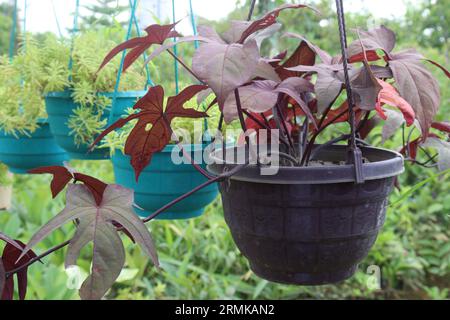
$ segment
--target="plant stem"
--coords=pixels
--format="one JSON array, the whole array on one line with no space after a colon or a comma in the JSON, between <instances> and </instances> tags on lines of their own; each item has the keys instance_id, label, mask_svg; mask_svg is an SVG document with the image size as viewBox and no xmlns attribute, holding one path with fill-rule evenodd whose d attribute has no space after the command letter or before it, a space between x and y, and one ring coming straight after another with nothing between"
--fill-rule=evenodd
<instances>
[{"instance_id":1,"label":"plant stem","mask_svg":"<svg viewBox=\"0 0 450 320\"><path fill-rule=\"evenodd\" d=\"M194 193L210 185L211 184L223 179L227 178L235 174L246 167L249 164L245 164L239 165L231 170L213 178L205 182L179 197L173 200L156 211L151 215L143 220L144 223L148 222L155 218L160 214L174 205L179 202L188 197Z\"/></svg>"},{"instance_id":2,"label":"plant stem","mask_svg":"<svg viewBox=\"0 0 450 320\"><path fill-rule=\"evenodd\" d=\"M347 108L337 115L330 121L329 121L324 125L319 127L318 131L315 133L308 144L304 154L301 161L301 165L304 165L306 161L307 162L313 146L316 139L328 126L332 124L338 119L342 116L347 113L348 109L349 108Z\"/></svg>"},{"instance_id":3,"label":"plant stem","mask_svg":"<svg viewBox=\"0 0 450 320\"><path fill-rule=\"evenodd\" d=\"M193 71L193 70L186 65L182 60L169 49L168 50L169 54L181 64L191 75L197 79L200 83L205 84L205 82L200 79Z\"/></svg>"},{"instance_id":4,"label":"plant stem","mask_svg":"<svg viewBox=\"0 0 450 320\"><path fill-rule=\"evenodd\" d=\"M237 173L248 165L248 163L238 165L231 170L213 178L205 182L188 192L167 204L159 209L154 213L150 216L142 221L145 223L153 219L164 211L168 209L179 202L205 187L220 180L225 179ZM52 253L65 247L71 242L68 240L48 250L47 251L17 268L10 271L6 272L6 278L20 271L47 256ZM122 231L124 228L117 228L117 231Z\"/></svg>"},{"instance_id":5,"label":"plant stem","mask_svg":"<svg viewBox=\"0 0 450 320\"><path fill-rule=\"evenodd\" d=\"M7 278L15 273L16 273L36 262L40 260L50 254L66 246L70 243L70 240L68 240L48 250L42 254L30 260L26 263L17 268L10 271L6 272L6 276Z\"/></svg>"}]
</instances>

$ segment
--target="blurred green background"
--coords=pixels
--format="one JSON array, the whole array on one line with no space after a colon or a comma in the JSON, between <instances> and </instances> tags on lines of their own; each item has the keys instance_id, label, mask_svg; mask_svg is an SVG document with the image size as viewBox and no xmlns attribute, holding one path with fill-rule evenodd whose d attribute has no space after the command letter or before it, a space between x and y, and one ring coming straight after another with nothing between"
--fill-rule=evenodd
<instances>
[{"instance_id":1,"label":"blurred green background","mask_svg":"<svg viewBox=\"0 0 450 320\"><path fill-rule=\"evenodd\" d=\"M401 190L395 190L390 199L386 223L374 247L354 277L340 284L312 287L303 287L273 284L257 277L249 270L248 264L236 248L224 220L220 198L208 207L204 216L190 221L153 221L149 226L158 249L163 270L157 271L139 249L126 239L127 259L125 270L106 298L111 299L360 299L368 298L385 299L401 298L420 299L450 299L450 175L436 176L437 171L407 164L407 169L400 179ZM382 23L397 32L398 48L414 46L426 56L448 67L449 58L450 0L426 0L409 5L406 16L394 19L376 19L376 23ZM43 176L14 176L13 207L8 211L0 211L0 230L12 237L26 242L37 229L63 208L63 195L52 201L49 186L50 178ZM314 1L322 16L305 13L286 12L282 14L284 30L302 34L319 46L333 53L338 53L338 33L331 1ZM28 299L78 299L77 291L67 287L68 278L63 266L64 252L59 251L44 259L44 264L36 263L29 270L29 282ZM78 170L110 182L114 181L111 164L107 161L93 162L74 161L70 164ZM164 54L156 62L155 82L173 87L172 74L172 62ZM450 112L448 80L436 68L430 68L440 81L442 93L442 101L439 119L448 121ZM69 238L75 229L68 225L55 232L35 249L39 253ZM348 14L348 28L360 27L365 29L374 19L369 12ZM0 53L7 53L7 36L12 21L0 17ZM234 19L244 19L248 5L243 0L229 16ZM284 1L262 0L256 7L256 15ZM265 43L266 54L275 53L278 46L294 46L285 39L280 42ZM381 288L376 287L371 266L379 267L381 272ZM193 50L191 46L185 44L179 50L188 62ZM79 266L89 270L90 258L89 253L85 253ZM394 148L400 145L401 137L397 135L393 141L386 142L384 146ZM381 128L377 128L371 142L379 145ZM212 22L220 30L224 30L226 22ZM2 7L0 14L11 13L7 7ZM199 23L209 22L202 18Z\"/></svg>"}]
</instances>

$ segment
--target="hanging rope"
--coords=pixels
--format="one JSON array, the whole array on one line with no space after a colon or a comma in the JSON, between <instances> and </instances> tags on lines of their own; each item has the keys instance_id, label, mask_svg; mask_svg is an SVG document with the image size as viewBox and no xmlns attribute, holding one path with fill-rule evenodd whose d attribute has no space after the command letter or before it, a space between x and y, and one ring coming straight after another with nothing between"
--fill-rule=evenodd
<instances>
[{"instance_id":1,"label":"hanging rope","mask_svg":"<svg viewBox=\"0 0 450 320\"><path fill-rule=\"evenodd\" d=\"M53 11L54 16L58 31L58 33L60 37L60 38L64 38L63 37L59 21L56 11L55 7L54 2L55 1L51 0L52 11Z\"/></svg>"},{"instance_id":2,"label":"hanging rope","mask_svg":"<svg viewBox=\"0 0 450 320\"><path fill-rule=\"evenodd\" d=\"M78 21L79 11L80 1L76 0L76 3L74 15L73 26L71 40L71 44L69 62L68 68L69 70L69 84L72 80L73 66L73 57L74 45L74 41L75 35L78 30Z\"/></svg>"},{"instance_id":3,"label":"hanging rope","mask_svg":"<svg viewBox=\"0 0 450 320\"><path fill-rule=\"evenodd\" d=\"M117 97L117 94L119 89L121 76L123 71L122 71L126 54L126 50L124 50L122 54L121 60L116 80L110 112L109 117L109 124L112 124L114 120L114 108ZM135 18L135 13L137 6L138 0L133 0L133 3L131 7L131 12L128 27L126 38L126 40L130 40L133 24L133 22Z\"/></svg>"},{"instance_id":4,"label":"hanging rope","mask_svg":"<svg viewBox=\"0 0 450 320\"><path fill-rule=\"evenodd\" d=\"M14 5L12 21L12 27L10 35L9 46L9 60L11 63L14 55L15 47L16 34L17 30L17 19L18 7L17 0L15 0Z\"/></svg>"},{"instance_id":5,"label":"hanging rope","mask_svg":"<svg viewBox=\"0 0 450 320\"><path fill-rule=\"evenodd\" d=\"M28 5L27 0L24 0L24 9L23 26L23 31L24 37L22 46L25 51L26 45L26 38L27 20L27 9Z\"/></svg>"},{"instance_id":6,"label":"hanging rope","mask_svg":"<svg viewBox=\"0 0 450 320\"><path fill-rule=\"evenodd\" d=\"M175 84L175 89L177 95L179 92L179 69L178 62L175 58L174 60L174 64ZM175 23L176 21L175 6L175 0L172 0L172 23ZM178 50L176 44L174 47L174 53L175 57L178 57ZM173 39L174 43L176 40L175 36Z\"/></svg>"},{"instance_id":7,"label":"hanging rope","mask_svg":"<svg viewBox=\"0 0 450 320\"><path fill-rule=\"evenodd\" d=\"M147 80L145 88L145 90L149 89L147 88L155 85L154 84L151 78L151 74L150 73L148 64L145 64L146 76ZM141 37L141 33L136 15L133 15L133 18L137 34L138 37ZM145 62L147 58L147 55L144 51L143 56L144 62ZM131 8L132 6L132 0L129 0L129 4Z\"/></svg>"},{"instance_id":8,"label":"hanging rope","mask_svg":"<svg viewBox=\"0 0 450 320\"><path fill-rule=\"evenodd\" d=\"M349 123L351 129L349 143L349 153L347 162L353 164L355 168L355 177L356 183L363 183L364 179L362 169L362 154L356 143L355 117L354 106L355 108L350 79L348 72L348 63L347 42L344 11L342 0L336 0L337 12L341 47L345 82L345 87L347 96L348 106Z\"/></svg>"},{"instance_id":9,"label":"hanging rope","mask_svg":"<svg viewBox=\"0 0 450 320\"><path fill-rule=\"evenodd\" d=\"M192 3L192 0L189 0L190 19L193 32L193 35L196 36L198 35L197 27L196 23L195 16ZM208 122L206 118L204 118L204 131L207 132L208 130ZM194 48L197 49L199 48L199 43L196 39L196 41L194 41ZM206 106L205 103L201 103L203 104L201 105L204 111L206 110ZM204 137L205 140L209 140L209 137Z\"/></svg>"}]
</instances>

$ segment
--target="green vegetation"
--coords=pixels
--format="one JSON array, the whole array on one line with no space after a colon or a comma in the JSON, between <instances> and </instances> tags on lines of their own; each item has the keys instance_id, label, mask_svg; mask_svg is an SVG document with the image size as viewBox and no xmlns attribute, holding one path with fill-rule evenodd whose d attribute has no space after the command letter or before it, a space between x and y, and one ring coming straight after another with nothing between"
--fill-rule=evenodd
<instances>
[{"instance_id":1,"label":"green vegetation","mask_svg":"<svg viewBox=\"0 0 450 320\"><path fill-rule=\"evenodd\" d=\"M55 35L47 34L42 39L28 35L24 41L19 53L10 64L6 57L0 58L0 102L3 106L0 110L0 128L9 133L21 132L33 132L37 127L38 120L46 117L45 106L43 96L49 92L71 90L73 99L79 106L69 121L69 126L72 130L76 144L89 143L95 135L99 133L106 124L102 117L105 108L111 104L111 100L97 94L101 92L112 92L115 86L117 73L120 63L119 57L96 75L97 70L107 52L125 38L125 33L119 24L113 27L99 30L85 32L75 38L73 53L73 69L69 71L70 41L63 39L58 39ZM136 64L122 76L119 88L120 91L142 90L145 80L144 68Z\"/></svg>"}]
</instances>

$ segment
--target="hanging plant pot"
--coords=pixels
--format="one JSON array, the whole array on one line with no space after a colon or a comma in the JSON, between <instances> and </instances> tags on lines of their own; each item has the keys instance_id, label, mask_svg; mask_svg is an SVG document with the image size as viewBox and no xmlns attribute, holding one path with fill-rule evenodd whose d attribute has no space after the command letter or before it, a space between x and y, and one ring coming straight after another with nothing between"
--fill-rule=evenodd
<instances>
[{"instance_id":1,"label":"hanging plant pot","mask_svg":"<svg viewBox=\"0 0 450 320\"><path fill-rule=\"evenodd\" d=\"M57 145L52 134L48 123L45 122L40 124L38 129L30 135L20 134L16 136L6 133L0 130L0 161L7 165L12 173L23 174L31 169L43 166L62 165L64 161L68 160L66 152Z\"/></svg>"},{"instance_id":2,"label":"hanging plant pot","mask_svg":"<svg viewBox=\"0 0 450 320\"><path fill-rule=\"evenodd\" d=\"M173 150L180 150L176 145L169 145L162 151L153 155L151 164L144 169L139 178L139 182L136 182L134 170L130 164L130 158L118 151L112 158L116 182L135 191L135 203L144 210L135 210L140 216L147 217L161 207L206 181L206 178L202 175L190 164L176 164L172 161L171 156ZM160 219L185 219L197 217L203 214L204 208L214 200L218 194L217 184L212 184L178 203L172 207L166 212L161 213L157 218ZM200 145L190 145L184 146L186 151L193 150L198 156L202 156L204 146Z\"/></svg>"},{"instance_id":3,"label":"hanging plant pot","mask_svg":"<svg viewBox=\"0 0 450 320\"><path fill-rule=\"evenodd\" d=\"M255 165L250 165L226 181L219 184L223 203L225 218L236 244L249 261L251 269L260 277L274 282L303 285L316 285L339 282L352 276L356 270L359 262L365 258L376 239L379 230L384 224L387 201L394 183L394 177L403 172L403 158L398 153L382 149L367 147L361 149L369 163L363 164L364 184L354 184L354 169L352 165L329 165L302 167L281 167L276 175L260 175L260 169ZM346 160L346 146L332 146L319 152L315 159L334 162ZM214 164L207 167L212 173L219 174L225 169L231 170L234 164L225 162L213 155Z\"/></svg>"},{"instance_id":4,"label":"hanging plant pot","mask_svg":"<svg viewBox=\"0 0 450 320\"><path fill-rule=\"evenodd\" d=\"M66 151L71 159L90 160L102 160L110 158L110 153L107 148L95 149L91 152L88 152L89 145L83 145L77 146L71 134L71 130L68 126L69 118L73 115L73 111L80 106L74 102L70 91L64 91L60 92L50 92L45 97L46 108L50 125L51 131L55 137L57 144ZM137 100L146 93L142 91L132 91L128 92L118 92L116 96L113 119L115 122L124 114L126 109L133 106ZM109 119L110 111L110 107L103 112L102 119ZM100 93L100 95L108 97L112 100L114 93Z\"/></svg>"}]
</instances>

